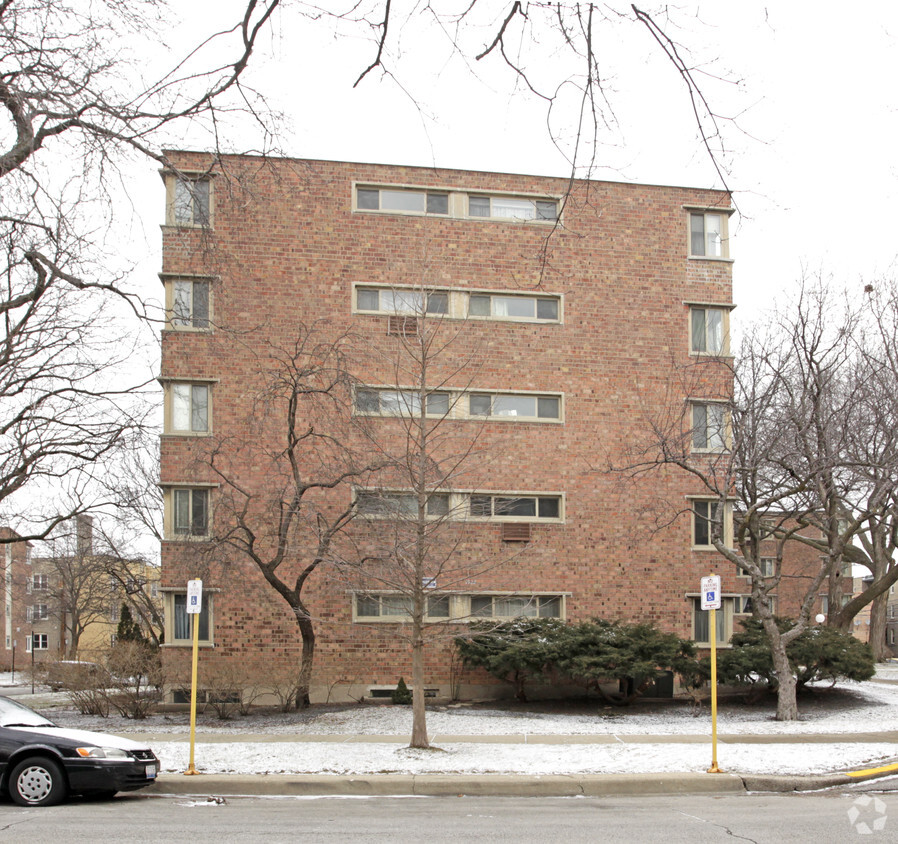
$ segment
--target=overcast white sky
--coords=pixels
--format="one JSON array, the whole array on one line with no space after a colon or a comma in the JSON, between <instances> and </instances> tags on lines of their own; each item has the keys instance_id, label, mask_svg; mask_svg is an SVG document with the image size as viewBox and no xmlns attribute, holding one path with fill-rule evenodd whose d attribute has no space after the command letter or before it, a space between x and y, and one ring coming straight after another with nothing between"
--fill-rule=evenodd
<instances>
[{"instance_id":1,"label":"overcast white sky","mask_svg":"<svg viewBox=\"0 0 898 844\"><path fill-rule=\"evenodd\" d=\"M729 183L740 211L732 228L737 315L745 318L799 278L803 268L830 273L860 293L863 282L892 272L898 248L892 234L892 211L898 186L894 155L896 128L895 70L898 3L874 0L851 7L801 0L773 4L744 0L672 7L682 28L668 31L692 51L692 61L704 71L705 93L719 115L738 117L737 124L724 123ZM569 163L547 138L545 106L522 92L512 93L513 78L496 60L465 64L455 57L425 11L396 1L389 47L395 80L375 71L355 89L352 84L374 55L374 45L359 27L336 35L332 23L302 19L291 6L279 16L251 79L275 109L285 112L290 128L280 144L286 154L301 157L560 175L569 174ZM644 28L625 20L598 28L597 50L617 124L605 132L594 177L676 185L720 186L714 169L700 149L685 88ZM240 0L200 0L181 12L188 16L177 32L185 41ZM152 207L147 207L149 246L157 249L163 199L157 178ZM555 57L529 66L542 79L559 66ZM564 133L570 110L558 108L552 124ZM468 42L471 52L487 43L487 25ZM500 16L511 2L484 0L483 6ZM321 4L336 10L334 0Z\"/></svg>"}]
</instances>

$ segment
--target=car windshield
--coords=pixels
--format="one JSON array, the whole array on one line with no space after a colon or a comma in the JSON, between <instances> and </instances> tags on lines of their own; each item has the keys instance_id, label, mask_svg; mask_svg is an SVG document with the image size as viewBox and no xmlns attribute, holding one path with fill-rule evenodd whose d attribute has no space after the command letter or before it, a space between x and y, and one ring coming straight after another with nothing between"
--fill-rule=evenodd
<instances>
[{"instance_id":1,"label":"car windshield","mask_svg":"<svg viewBox=\"0 0 898 844\"><path fill-rule=\"evenodd\" d=\"M36 727L55 727L55 724L27 707L11 699L0 696L0 726L5 727L19 726Z\"/></svg>"}]
</instances>

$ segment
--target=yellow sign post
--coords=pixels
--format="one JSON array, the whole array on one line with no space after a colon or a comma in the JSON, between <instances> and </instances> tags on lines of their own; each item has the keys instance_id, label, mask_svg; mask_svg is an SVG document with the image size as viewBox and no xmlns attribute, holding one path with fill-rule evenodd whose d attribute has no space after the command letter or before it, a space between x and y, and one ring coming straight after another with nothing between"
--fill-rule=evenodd
<instances>
[{"instance_id":1,"label":"yellow sign post","mask_svg":"<svg viewBox=\"0 0 898 844\"><path fill-rule=\"evenodd\" d=\"M196 775L200 773L195 767L195 739L198 657L198 648L200 615L202 608L202 580L192 580L188 582L187 603L186 611L192 620L192 664L191 687L190 738L189 764L185 775Z\"/></svg>"},{"instance_id":2,"label":"yellow sign post","mask_svg":"<svg viewBox=\"0 0 898 844\"><path fill-rule=\"evenodd\" d=\"M722 605L720 590L721 586L720 577L713 574L701 580L701 609L709 611L709 637L711 648L711 703L712 725L712 762L708 773L722 773L717 761L717 655L716 651L717 637L716 612Z\"/></svg>"}]
</instances>

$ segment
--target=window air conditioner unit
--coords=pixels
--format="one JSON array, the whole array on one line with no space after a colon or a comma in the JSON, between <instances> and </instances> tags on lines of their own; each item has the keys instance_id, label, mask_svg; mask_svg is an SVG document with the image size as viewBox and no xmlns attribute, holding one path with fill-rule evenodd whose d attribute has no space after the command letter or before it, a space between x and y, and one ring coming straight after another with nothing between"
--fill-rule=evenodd
<instances>
[{"instance_id":1,"label":"window air conditioner unit","mask_svg":"<svg viewBox=\"0 0 898 844\"><path fill-rule=\"evenodd\" d=\"M528 523L502 523L502 540L509 542L528 542L531 538L531 525Z\"/></svg>"},{"instance_id":2,"label":"window air conditioner unit","mask_svg":"<svg viewBox=\"0 0 898 844\"><path fill-rule=\"evenodd\" d=\"M392 316L388 316L387 336L417 336L418 332L418 321L416 317Z\"/></svg>"}]
</instances>

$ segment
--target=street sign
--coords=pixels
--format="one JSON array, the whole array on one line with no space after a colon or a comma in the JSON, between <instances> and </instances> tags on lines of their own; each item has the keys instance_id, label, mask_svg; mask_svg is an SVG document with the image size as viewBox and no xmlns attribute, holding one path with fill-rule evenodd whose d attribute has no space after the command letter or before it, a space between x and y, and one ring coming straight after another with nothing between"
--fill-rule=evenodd
<instances>
[{"instance_id":1,"label":"street sign","mask_svg":"<svg viewBox=\"0 0 898 844\"><path fill-rule=\"evenodd\" d=\"M701 610L721 609L722 605L721 594L721 580L720 576L712 575L701 579Z\"/></svg>"},{"instance_id":2,"label":"street sign","mask_svg":"<svg viewBox=\"0 0 898 844\"><path fill-rule=\"evenodd\" d=\"M187 588L187 593L186 612L189 614L200 614L202 610L202 580L197 579L188 581Z\"/></svg>"}]
</instances>

